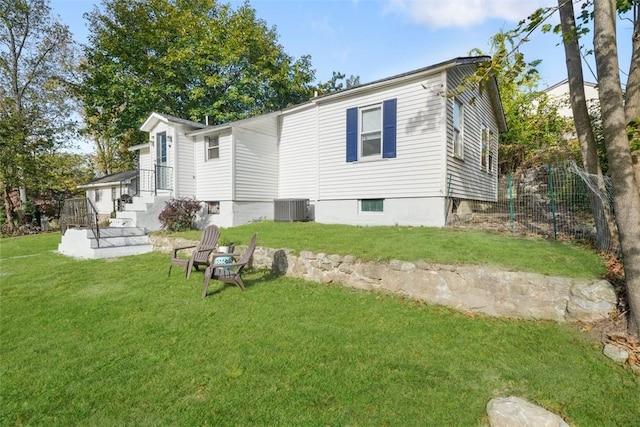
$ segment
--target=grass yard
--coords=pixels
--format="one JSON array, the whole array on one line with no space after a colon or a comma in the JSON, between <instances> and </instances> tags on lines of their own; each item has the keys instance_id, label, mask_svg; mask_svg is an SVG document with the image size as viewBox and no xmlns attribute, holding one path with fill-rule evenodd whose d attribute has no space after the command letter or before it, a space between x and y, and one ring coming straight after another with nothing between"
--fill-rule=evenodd
<instances>
[{"instance_id":1,"label":"grass yard","mask_svg":"<svg viewBox=\"0 0 640 427\"><path fill-rule=\"evenodd\" d=\"M570 326L553 323L475 317L390 296L284 278L273 278L258 270L246 276L247 291L212 283L214 293L204 300L200 297L202 273L194 273L188 281L180 274L167 275L170 255L156 252L140 256L106 260L76 260L55 254L59 233L0 240L0 425L95 426L236 425L372 426L377 425L424 426L467 426L487 424L486 403L495 396L517 395L548 408L578 426L635 426L640 418L640 381L633 373L603 357L601 350ZM289 246L280 224L274 224L275 236L260 228L260 245ZM247 241L251 228L239 227L225 231ZM290 224L288 239L296 239L298 224ZM308 248L318 252L324 246L315 239ZM363 251L367 245L359 243L356 250Z\"/></svg>"},{"instance_id":2,"label":"grass yard","mask_svg":"<svg viewBox=\"0 0 640 427\"><path fill-rule=\"evenodd\" d=\"M503 234L461 229L416 227L361 227L320 224L313 222L301 222L291 223L265 221L222 230L222 236L246 245L255 231L259 233L258 245L273 248L289 248L298 252L304 250L332 254L353 255L364 260L385 260L396 259L410 261L422 259L435 263L453 264L496 265L510 270L538 272L542 274L581 278L602 277L605 272L603 260L594 252L579 246L536 238L513 237ZM200 240L201 231L194 230L178 235L195 240Z\"/></svg>"}]
</instances>

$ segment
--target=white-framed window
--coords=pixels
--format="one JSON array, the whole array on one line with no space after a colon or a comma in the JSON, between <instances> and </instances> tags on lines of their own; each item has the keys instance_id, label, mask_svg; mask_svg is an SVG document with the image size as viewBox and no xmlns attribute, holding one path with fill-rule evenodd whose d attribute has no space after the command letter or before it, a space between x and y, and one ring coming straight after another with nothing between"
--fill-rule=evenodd
<instances>
[{"instance_id":1,"label":"white-framed window","mask_svg":"<svg viewBox=\"0 0 640 427\"><path fill-rule=\"evenodd\" d=\"M207 207L207 214L213 214L215 215L220 214L220 202L218 201L208 201L207 203L206 201Z\"/></svg>"},{"instance_id":2,"label":"white-framed window","mask_svg":"<svg viewBox=\"0 0 640 427\"><path fill-rule=\"evenodd\" d=\"M487 157L488 155L487 166L489 172L493 172L495 167L495 152L497 148L498 143L496 135L492 130L489 130L488 141L489 146L488 151Z\"/></svg>"},{"instance_id":3,"label":"white-framed window","mask_svg":"<svg viewBox=\"0 0 640 427\"><path fill-rule=\"evenodd\" d=\"M360 133L360 154L361 158L370 157L381 157L382 153L382 108L381 104L378 104L362 108L360 111L361 120Z\"/></svg>"},{"instance_id":4,"label":"white-framed window","mask_svg":"<svg viewBox=\"0 0 640 427\"><path fill-rule=\"evenodd\" d=\"M205 137L206 160L217 159L219 158L219 137L217 136Z\"/></svg>"},{"instance_id":5,"label":"white-framed window","mask_svg":"<svg viewBox=\"0 0 640 427\"><path fill-rule=\"evenodd\" d=\"M464 142L463 144L464 137L463 133L464 119L464 111L463 104L458 100L454 98L453 105L453 140L454 156L462 159L464 155Z\"/></svg>"},{"instance_id":6,"label":"white-framed window","mask_svg":"<svg viewBox=\"0 0 640 427\"><path fill-rule=\"evenodd\" d=\"M481 126L481 170L488 170L489 148L490 141L489 138L489 131L486 124L483 122Z\"/></svg>"},{"instance_id":7,"label":"white-framed window","mask_svg":"<svg viewBox=\"0 0 640 427\"><path fill-rule=\"evenodd\" d=\"M384 159L396 158L397 120L397 98L391 98L378 103L360 107L351 107L346 110L346 161L349 163L361 160Z\"/></svg>"},{"instance_id":8,"label":"white-framed window","mask_svg":"<svg viewBox=\"0 0 640 427\"><path fill-rule=\"evenodd\" d=\"M102 197L102 190L100 189L95 189L94 192L94 200L96 203L101 201Z\"/></svg>"},{"instance_id":9,"label":"white-framed window","mask_svg":"<svg viewBox=\"0 0 640 427\"><path fill-rule=\"evenodd\" d=\"M360 199L360 208L361 212L383 212L384 206L384 199Z\"/></svg>"}]
</instances>

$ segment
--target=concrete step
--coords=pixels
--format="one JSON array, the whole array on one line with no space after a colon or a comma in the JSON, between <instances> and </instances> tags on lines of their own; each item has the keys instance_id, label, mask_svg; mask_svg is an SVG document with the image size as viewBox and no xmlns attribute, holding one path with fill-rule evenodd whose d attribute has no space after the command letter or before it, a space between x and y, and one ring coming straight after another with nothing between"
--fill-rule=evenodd
<instances>
[{"instance_id":1,"label":"concrete step","mask_svg":"<svg viewBox=\"0 0 640 427\"><path fill-rule=\"evenodd\" d=\"M147 235L139 236L108 237L103 237L101 234L100 239L90 238L90 248L105 248L110 247L129 246L133 246L149 244L149 239Z\"/></svg>"},{"instance_id":2,"label":"concrete step","mask_svg":"<svg viewBox=\"0 0 640 427\"><path fill-rule=\"evenodd\" d=\"M91 259L116 257L141 254L149 252L153 250L153 245L150 244L148 236L141 229L129 227L112 227L100 229L99 247L98 241L93 234L92 231L85 228L74 228L68 229L62 237L61 242L58 247L58 252L65 255L80 258L86 258Z\"/></svg>"},{"instance_id":3,"label":"concrete step","mask_svg":"<svg viewBox=\"0 0 640 427\"><path fill-rule=\"evenodd\" d=\"M108 227L100 229L100 238L113 237L120 237L141 236L145 236L145 233L143 229L136 227ZM90 238L94 235L90 232L87 234Z\"/></svg>"},{"instance_id":4,"label":"concrete step","mask_svg":"<svg viewBox=\"0 0 640 427\"><path fill-rule=\"evenodd\" d=\"M133 227L137 224L133 218L110 218L109 221L109 227L116 228L126 228Z\"/></svg>"},{"instance_id":5,"label":"concrete step","mask_svg":"<svg viewBox=\"0 0 640 427\"><path fill-rule=\"evenodd\" d=\"M131 228L135 227L135 222L134 218L129 218L118 217L114 218L109 218L110 227L115 228ZM118 211L117 215L120 213Z\"/></svg>"},{"instance_id":6,"label":"concrete step","mask_svg":"<svg viewBox=\"0 0 640 427\"><path fill-rule=\"evenodd\" d=\"M161 225L158 219L159 214L165 206L165 202L170 199L170 195L164 195L142 194L144 195L134 196L131 203L123 205L123 210L116 212L116 218L110 219L110 226L115 228L126 227L133 227L135 226L143 228L147 231L152 231L160 229Z\"/></svg>"},{"instance_id":7,"label":"concrete step","mask_svg":"<svg viewBox=\"0 0 640 427\"><path fill-rule=\"evenodd\" d=\"M152 200L151 202L144 202L137 200L136 201L134 197L134 202L123 205L123 211L127 212L128 211L145 211L153 204Z\"/></svg>"},{"instance_id":8,"label":"concrete step","mask_svg":"<svg viewBox=\"0 0 640 427\"><path fill-rule=\"evenodd\" d=\"M92 248L86 252L86 258L96 259L120 257L125 256L138 255L150 252L154 250L153 245L149 244L144 245L124 246L101 247L99 248Z\"/></svg>"}]
</instances>

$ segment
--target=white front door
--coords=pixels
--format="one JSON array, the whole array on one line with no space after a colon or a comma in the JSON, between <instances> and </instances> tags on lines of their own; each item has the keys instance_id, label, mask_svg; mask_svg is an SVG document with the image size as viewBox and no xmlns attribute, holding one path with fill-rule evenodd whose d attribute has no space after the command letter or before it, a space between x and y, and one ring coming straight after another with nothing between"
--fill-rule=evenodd
<instances>
[{"instance_id":1,"label":"white front door","mask_svg":"<svg viewBox=\"0 0 640 427\"><path fill-rule=\"evenodd\" d=\"M167 189L169 182L168 172L167 145L167 137L166 132L161 132L156 135L156 162L155 160L156 186L157 189Z\"/></svg>"}]
</instances>

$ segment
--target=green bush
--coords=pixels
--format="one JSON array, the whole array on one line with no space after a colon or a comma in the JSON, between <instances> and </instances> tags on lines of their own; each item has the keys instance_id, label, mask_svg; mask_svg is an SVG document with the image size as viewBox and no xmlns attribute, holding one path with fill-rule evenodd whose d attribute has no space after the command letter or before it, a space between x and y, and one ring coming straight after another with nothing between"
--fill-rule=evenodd
<instances>
[{"instance_id":1,"label":"green bush","mask_svg":"<svg viewBox=\"0 0 640 427\"><path fill-rule=\"evenodd\" d=\"M182 231L194 228L194 222L197 214L201 207L201 202L190 198L183 197L169 200L161 212L158 217L163 229L174 231Z\"/></svg>"}]
</instances>

